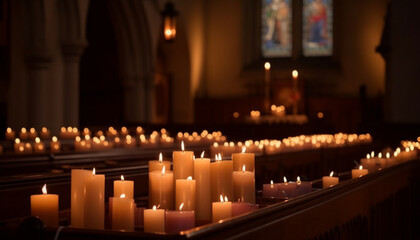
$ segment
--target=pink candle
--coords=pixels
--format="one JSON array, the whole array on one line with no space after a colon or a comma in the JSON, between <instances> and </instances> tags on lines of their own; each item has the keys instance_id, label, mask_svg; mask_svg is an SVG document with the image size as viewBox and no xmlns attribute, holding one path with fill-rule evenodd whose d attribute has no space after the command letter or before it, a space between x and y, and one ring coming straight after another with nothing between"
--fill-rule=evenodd
<instances>
[{"instance_id":1,"label":"pink candle","mask_svg":"<svg viewBox=\"0 0 420 240\"><path fill-rule=\"evenodd\" d=\"M284 183L280 183L276 186L278 186L278 191L279 191L281 196L287 198L295 197L296 195L296 190L297 184L292 182L287 182L287 180L285 176L284 179Z\"/></svg>"},{"instance_id":2,"label":"pink candle","mask_svg":"<svg viewBox=\"0 0 420 240\"><path fill-rule=\"evenodd\" d=\"M274 183L272 179L270 183L271 184L263 184L263 189L262 193L263 197L279 197L279 193L277 184Z\"/></svg>"},{"instance_id":3,"label":"pink candle","mask_svg":"<svg viewBox=\"0 0 420 240\"><path fill-rule=\"evenodd\" d=\"M303 182L301 181L299 175L297 178L297 183L296 181L298 194L306 194L312 192L312 184L311 182L303 181Z\"/></svg>"},{"instance_id":4,"label":"pink candle","mask_svg":"<svg viewBox=\"0 0 420 240\"><path fill-rule=\"evenodd\" d=\"M232 202L232 208L231 213L232 211L232 216L236 216L244 214L248 212L253 211L254 208L251 206L256 206L255 204L251 204L244 202Z\"/></svg>"},{"instance_id":5,"label":"pink candle","mask_svg":"<svg viewBox=\"0 0 420 240\"><path fill-rule=\"evenodd\" d=\"M179 233L180 231L184 231L195 227L195 215L194 211L182 211L183 203L179 206L179 211L166 211L166 220L165 229L167 233Z\"/></svg>"}]
</instances>

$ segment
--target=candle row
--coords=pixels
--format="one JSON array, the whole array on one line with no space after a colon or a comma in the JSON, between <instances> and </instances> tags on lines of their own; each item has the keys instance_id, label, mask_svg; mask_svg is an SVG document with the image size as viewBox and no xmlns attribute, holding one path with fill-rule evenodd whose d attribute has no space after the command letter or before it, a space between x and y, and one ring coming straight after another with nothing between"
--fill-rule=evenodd
<instances>
[{"instance_id":1,"label":"candle row","mask_svg":"<svg viewBox=\"0 0 420 240\"><path fill-rule=\"evenodd\" d=\"M28 140L26 139L33 140L37 137L38 137L38 132L34 129L36 128L30 128L28 132L26 128L21 128L21 130L19 133L19 138L23 140ZM8 140L13 140L16 138L16 134L9 126L6 130L5 135L5 139ZM49 131L46 127L42 127L41 131L39 133L39 137L42 139L48 139L50 136L50 129Z\"/></svg>"},{"instance_id":2,"label":"candle row","mask_svg":"<svg viewBox=\"0 0 420 240\"><path fill-rule=\"evenodd\" d=\"M14 152L20 154L41 153L45 153L46 151L45 144L41 141L39 137L35 137L35 141L33 144L29 142L21 142L19 138L16 138L14 144ZM60 143L57 139L57 137L53 136L51 141L50 142L50 152L55 153L59 152L61 148L61 144Z\"/></svg>"}]
</instances>

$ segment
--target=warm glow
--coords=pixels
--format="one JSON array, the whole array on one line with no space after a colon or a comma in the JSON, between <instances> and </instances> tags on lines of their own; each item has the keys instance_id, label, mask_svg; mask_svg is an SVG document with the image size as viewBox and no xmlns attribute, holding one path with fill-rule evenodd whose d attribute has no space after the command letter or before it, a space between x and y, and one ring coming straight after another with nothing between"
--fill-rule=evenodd
<instances>
[{"instance_id":1,"label":"warm glow","mask_svg":"<svg viewBox=\"0 0 420 240\"><path fill-rule=\"evenodd\" d=\"M152 209L155 210L157 209L155 204Z\"/></svg>"},{"instance_id":2,"label":"warm glow","mask_svg":"<svg viewBox=\"0 0 420 240\"><path fill-rule=\"evenodd\" d=\"M181 203L179 207L179 209L181 212L184 205L184 203Z\"/></svg>"},{"instance_id":3,"label":"warm glow","mask_svg":"<svg viewBox=\"0 0 420 240\"><path fill-rule=\"evenodd\" d=\"M96 173L96 169L94 168L93 168L92 173L93 177Z\"/></svg>"},{"instance_id":4,"label":"warm glow","mask_svg":"<svg viewBox=\"0 0 420 240\"><path fill-rule=\"evenodd\" d=\"M372 159L375 155L374 151L372 151L371 153L371 157Z\"/></svg>"},{"instance_id":5,"label":"warm glow","mask_svg":"<svg viewBox=\"0 0 420 240\"><path fill-rule=\"evenodd\" d=\"M228 199L226 195L224 198L225 203L226 202L228 202Z\"/></svg>"},{"instance_id":6,"label":"warm glow","mask_svg":"<svg viewBox=\"0 0 420 240\"><path fill-rule=\"evenodd\" d=\"M246 149L245 145L242 149L242 153L245 153Z\"/></svg>"},{"instance_id":7,"label":"warm glow","mask_svg":"<svg viewBox=\"0 0 420 240\"><path fill-rule=\"evenodd\" d=\"M367 159L370 159L370 155L368 153L366 156Z\"/></svg>"},{"instance_id":8,"label":"warm glow","mask_svg":"<svg viewBox=\"0 0 420 240\"><path fill-rule=\"evenodd\" d=\"M159 153L159 162L162 162L163 161L163 157L162 153Z\"/></svg>"},{"instance_id":9,"label":"warm glow","mask_svg":"<svg viewBox=\"0 0 420 240\"><path fill-rule=\"evenodd\" d=\"M283 180L285 184L286 182L287 184L287 178L284 176Z\"/></svg>"},{"instance_id":10,"label":"warm glow","mask_svg":"<svg viewBox=\"0 0 420 240\"><path fill-rule=\"evenodd\" d=\"M319 119L322 119L324 116L325 115L321 112L317 112L319 113L317 115Z\"/></svg>"},{"instance_id":11,"label":"warm glow","mask_svg":"<svg viewBox=\"0 0 420 240\"><path fill-rule=\"evenodd\" d=\"M41 130L43 133L47 132L47 128L46 127L42 127L42 130Z\"/></svg>"},{"instance_id":12,"label":"warm glow","mask_svg":"<svg viewBox=\"0 0 420 240\"><path fill-rule=\"evenodd\" d=\"M26 133L26 128L22 128L21 131L22 133Z\"/></svg>"},{"instance_id":13,"label":"warm glow","mask_svg":"<svg viewBox=\"0 0 420 240\"><path fill-rule=\"evenodd\" d=\"M205 152L206 151L202 151L201 155L201 159L203 159Z\"/></svg>"},{"instance_id":14,"label":"warm glow","mask_svg":"<svg viewBox=\"0 0 420 240\"><path fill-rule=\"evenodd\" d=\"M44 186L42 188L42 192L45 196L47 194L47 190L46 185L45 183Z\"/></svg>"},{"instance_id":15,"label":"warm glow","mask_svg":"<svg viewBox=\"0 0 420 240\"><path fill-rule=\"evenodd\" d=\"M293 78L296 79L298 76L298 71L297 70L293 70L292 73Z\"/></svg>"},{"instance_id":16,"label":"warm glow","mask_svg":"<svg viewBox=\"0 0 420 240\"><path fill-rule=\"evenodd\" d=\"M332 170L329 176L332 177L333 177L334 173Z\"/></svg>"},{"instance_id":17,"label":"warm glow","mask_svg":"<svg viewBox=\"0 0 420 240\"><path fill-rule=\"evenodd\" d=\"M272 186L274 184L273 180L271 180L270 183Z\"/></svg>"},{"instance_id":18,"label":"warm glow","mask_svg":"<svg viewBox=\"0 0 420 240\"><path fill-rule=\"evenodd\" d=\"M124 181L125 180L123 175L121 175L121 180Z\"/></svg>"},{"instance_id":19,"label":"warm glow","mask_svg":"<svg viewBox=\"0 0 420 240\"><path fill-rule=\"evenodd\" d=\"M223 203L224 202L223 197L224 196L220 195L220 202Z\"/></svg>"},{"instance_id":20,"label":"warm glow","mask_svg":"<svg viewBox=\"0 0 420 240\"><path fill-rule=\"evenodd\" d=\"M297 184L301 184L301 181L300 176L297 176Z\"/></svg>"},{"instance_id":21,"label":"warm glow","mask_svg":"<svg viewBox=\"0 0 420 240\"><path fill-rule=\"evenodd\" d=\"M242 170L244 173L245 171L245 165L243 165Z\"/></svg>"},{"instance_id":22,"label":"warm glow","mask_svg":"<svg viewBox=\"0 0 420 240\"><path fill-rule=\"evenodd\" d=\"M171 39L172 31L171 29L166 29L165 32L165 39Z\"/></svg>"},{"instance_id":23,"label":"warm glow","mask_svg":"<svg viewBox=\"0 0 420 240\"><path fill-rule=\"evenodd\" d=\"M16 138L15 141L16 144L19 144L20 143L20 139L18 138Z\"/></svg>"},{"instance_id":24,"label":"warm glow","mask_svg":"<svg viewBox=\"0 0 420 240\"><path fill-rule=\"evenodd\" d=\"M53 142L57 142L57 137L55 136L53 136L52 139ZM79 139L80 139L80 138L79 137Z\"/></svg>"},{"instance_id":25,"label":"warm glow","mask_svg":"<svg viewBox=\"0 0 420 240\"><path fill-rule=\"evenodd\" d=\"M120 198L125 198L126 196L124 193L120 195Z\"/></svg>"},{"instance_id":26,"label":"warm glow","mask_svg":"<svg viewBox=\"0 0 420 240\"><path fill-rule=\"evenodd\" d=\"M38 137L36 137L35 140L36 143L40 143L40 138Z\"/></svg>"},{"instance_id":27,"label":"warm glow","mask_svg":"<svg viewBox=\"0 0 420 240\"><path fill-rule=\"evenodd\" d=\"M382 153L380 151L378 154L378 158L382 158Z\"/></svg>"},{"instance_id":28,"label":"warm glow","mask_svg":"<svg viewBox=\"0 0 420 240\"><path fill-rule=\"evenodd\" d=\"M35 129L34 128L30 128L30 132L33 133L35 133Z\"/></svg>"},{"instance_id":29,"label":"warm glow","mask_svg":"<svg viewBox=\"0 0 420 240\"><path fill-rule=\"evenodd\" d=\"M181 149L184 153L185 150L184 143L182 140L181 145Z\"/></svg>"},{"instance_id":30,"label":"warm glow","mask_svg":"<svg viewBox=\"0 0 420 240\"><path fill-rule=\"evenodd\" d=\"M264 65L265 70L270 70L271 66L272 65L268 62L267 61Z\"/></svg>"},{"instance_id":31,"label":"warm glow","mask_svg":"<svg viewBox=\"0 0 420 240\"><path fill-rule=\"evenodd\" d=\"M238 118L239 117L239 113L238 112L234 112L233 115L234 118Z\"/></svg>"},{"instance_id":32,"label":"warm glow","mask_svg":"<svg viewBox=\"0 0 420 240\"><path fill-rule=\"evenodd\" d=\"M190 177L187 177L187 180L192 180L192 176L188 176Z\"/></svg>"},{"instance_id":33,"label":"warm glow","mask_svg":"<svg viewBox=\"0 0 420 240\"><path fill-rule=\"evenodd\" d=\"M386 153L386 158L389 159L390 157L390 153L388 153L390 152Z\"/></svg>"},{"instance_id":34,"label":"warm glow","mask_svg":"<svg viewBox=\"0 0 420 240\"><path fill-rule=\"evenodd\" d=\"M363 166L361 164L359 167L359 170L362 170L363 168Z\"/></svg>"},{"instance_id":35,"label":"warm glow","mask_svg":"<svg viewBox=\"0 0 420 240\"><path fill-rule=\"evenodd\" d=\"M162 175L165 174L165 166L163 166L162 171Z\"/></svg>"}]
</instances>

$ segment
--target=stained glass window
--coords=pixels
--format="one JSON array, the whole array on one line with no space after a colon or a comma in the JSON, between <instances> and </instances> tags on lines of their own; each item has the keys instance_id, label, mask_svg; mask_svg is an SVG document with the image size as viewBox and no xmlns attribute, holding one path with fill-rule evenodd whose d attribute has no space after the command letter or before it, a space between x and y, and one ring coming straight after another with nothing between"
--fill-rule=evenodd
<instances>
[{"instance_id":1,"label":"stained glass window","mask_svg":"<svg viewBox=\"0 0 420 240\"><path fill-rule=\"evenodd\" d=\"M292 52L292 41L291 37L292 27L292 15L291 0L262 0L262 34L261 38L262 48L262 53L263 57L290 57Z\"/></svg>"},{"instance_id":2,"label":"stained glass window","mask_svg":"<svg viewBox=\"0 0 420 240\"><path fill-rule=\"evenodd\" d=\"M308 57L309 56L332 56L333 37L332 30L333 22L332 0L303 0L303 55Z\"/></svg>"}]
</instances>

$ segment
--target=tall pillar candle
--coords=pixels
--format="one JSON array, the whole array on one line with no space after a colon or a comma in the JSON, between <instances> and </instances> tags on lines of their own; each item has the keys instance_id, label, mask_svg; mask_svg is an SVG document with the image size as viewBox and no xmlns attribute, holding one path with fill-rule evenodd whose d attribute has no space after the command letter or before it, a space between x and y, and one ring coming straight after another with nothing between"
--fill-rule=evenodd
<instances>
[{"instance_id":1,"label":"tall pillar candle","mask_svg":"<svg viewBox=\"0 0 420 240\"><path fill-rule=\"evenodd\" d=\"M176 183L175 196L176 194L175 206L179 206L183 203L183 210L188 211L195 210L196 185L196 181L192 179L192 177L191 176L186 179L175 179Z\"/></svg>"},{"instance_id":2,"label":"tall pillar candle","mask_svg":"<svg viewBox=\"0 0 420 240\"><path fill-rule=\"evenodd\" d=\"M154 233L157 232L165 232L165 210L161 209L157 209L154 205L152 209L145 209L144 212L144 232Z\"/></svg>"},{"instance_id":3,"label":"tall pillar candle","mask_svg":"<svg viewBox=\"0 0 420 240\"><path fill-rule=\"evenodd\" d=\"M211 202L218 202L220 195L226 196L230 199L233 199L234 195L233 194L233 162L230 160L226 160L222 161L220 156L216 157L216 161L211 163L210 166L211 190Z\"/></svg>"},{"instance_id":4,"label":"tall pillar candle","mask_svg":"<svg viewBox=\"0 0 420 240\"><path fill-rule=\"evenodd\" d=\"M59 200L58 195L54 194L47 194L47 189L45 184L42 189L43 194L31 195L31 215L39 218L45 225L50 226L58 226L59 224L58 218Z\"/></svg>"},{"instance_id":5,"label":"tall pillar candle","mask_svg":"<svg viewBox=\"0 0 420 240\"><path fill-rule=\"evenodd\" d=\"M118 197L114 197L112 200L112 229L117 230L130 231L134 231L134 216L135 206L134 199L130 198L127 198L125 194L122 194Z\"/></svg>"},{"instance_id":6,"label":"tall pillar candle","mask_svg":"<svg viewBox=\"0 0 420 240\"><path fill-rule=\"evenodd\" d=\"M298 87L298 72L297 70L293 70L292 72L293 82L293 95L297 96L296 97L296 99L294 99L293 106L293 115L297 115L298 109L297 103Z\"/></svg>"},{"instance_id":7,"label":"tall pillar candle","mask_svg":"<svg viewBox=\"0 0 420 240\"><path fill-rule=\"evenodd\" d=\"M185 151L184 146L184 141L183 143L182 141L181 146L182 151L174 151L173 154L173 167L174 179L185 179L189 176L190 176L194 177L193 158L193 154L195 154L191 151Z\"/></svg>"},{"instance_id":8,"label":"tall pillar candle","mask_svg":"<svg viewBox=\"0 0 420 240\"><path fill-rule=\"evenodd\" d=\"M100 229L100 230L104 229L105 217L105 208L104 204L105 198L104 200L105 194L105 175L101 174L95 174L95 167L92 172L91 176L87 177L85 185L86 192L85 193L85 198L84 221L84 227L91 229Z\"/></svg>"},{"instance_id":9,"label":"tall pillar candle","mask_svg":"<svg viewBox=\"0 0 420 240\"><path fill-rule=\"evenodd\" d=\"M232 154L233 166L233 171L241 171L242 169L242 167L244 164L248 172L255 172L255 154L253 153L246 153L246 147L244 147L241 153L236 153Z\"/></svg>"},{"instance_id":10,"label":"tall pillar candle","mask_svg":"<svg viewBox=\"0 0 420 240\"><path fill-rule=\"evenodd\" d=\"M269 111L270 103L270 95L269 97L270 91L270 72L271 66L269 62L266 62L264 65L265 70L264 87L264 108L266 115Z\"/></svg>"},{"instance_id":11,"label":"tall pillar candle","mask_svg":"<svg viewBox=\"0 0 420 240\"><path fill-rule=\"evenodd\" d=\"M170 171L166 171L164 166L163 171L158 171L150 172L149 175L150 186L149 193L149 207L156 205L156 206L160 206L161 209L174 209L174 174Z\"/></svg>"},{"instance_id":12,"label":"tall pillar candle","mask_svg":"<svg viewBox=\"0 0 420 240\"><path fill-rule=\"evenodd\" d=\"M246 171L246 168L244 164L241 171L233 171L233 177L234 199L236 200L240 200L240 202L245 202L255 204L255 182L254 173L252 172Z\"/></svg>"},{"instance_id":13,"label":"tall pillar candle","mask_svg":"<svg viewBox=\"0 0 420 240\"><path fill-rule=\"evenodd\" d=\"M227 200L226 195L224 199L222 195L219 196L220 200L212 203L212 220L213 222L217 222L224 219L232 217L232 203Z\"/></svg>"},{"instance_id":14,"label":"tall pillar candle","mask_svg":"<svg viewBox=\"0 0 420 240\"><path fill-rule=\"evenodd\" d=\"M210 158L204 158L204 153L201 157L194 160L194 174L196 182L196 194L195 213L196 219L201 220L206 220L211 221L211 202L210 195L211 191L210 174Z\"/></svg>"},{"instance_id":15,"label":"tall pillar candle","mask_svg":"<svg viewBox=\"0 0 420 240\"><path fill-rule=\"evenodd\" d=\"M84 220L85 198L85 185L86 179L91 176L91 172L87 170L76 169L72 169L71 172L71 223L72 227L79 228L84 228Z\"/></svg>"},{"instance_id":16,"label":"tall pillar candle","mask_svg":"<svg viewBox=\"0 0 420 240\"><path fill-rule=\"evenodd\" d=\"M125 198L132 199L133 199L134 183L134 181L126 180L125 180L123 175L121 175L121 180L115 180L114 183L114 197L117 197L123 195L121 194L125 194Z\"/></svg>"}]
</instances>

